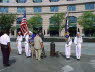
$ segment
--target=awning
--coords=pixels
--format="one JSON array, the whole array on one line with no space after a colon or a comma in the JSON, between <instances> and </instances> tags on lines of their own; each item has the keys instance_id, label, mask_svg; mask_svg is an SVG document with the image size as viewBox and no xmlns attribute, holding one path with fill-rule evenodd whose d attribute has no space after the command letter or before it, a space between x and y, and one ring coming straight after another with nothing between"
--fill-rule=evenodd
<instances>
[{"instance_id":1,"label":"awning","mask_svg":"<svg viewBox=\"0 0 95 72\"><path fill-rule=\"evenodd\" d=\"M75 22L74 24L72 23L68 26L71 27L76 27L77 24Z\"/></svg>"}]
</instances>

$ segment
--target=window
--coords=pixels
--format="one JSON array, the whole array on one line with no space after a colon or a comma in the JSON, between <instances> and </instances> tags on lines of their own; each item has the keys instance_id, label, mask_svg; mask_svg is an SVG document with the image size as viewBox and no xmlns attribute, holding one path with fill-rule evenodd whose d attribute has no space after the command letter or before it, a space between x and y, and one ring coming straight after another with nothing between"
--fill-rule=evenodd
<instances>
[{"instance_id":1,"label":"window","mask_svg":"<svg viewBox=\"0 0 95 72\"><path fill-rule=\"evenodd\" d=\"M42 2L42 0L33 0L34 3L38 3Z\"/></svg>"},{"instance_id":2,"label":"window","mask_svg":"<svg viewBox=\"0 0 95 72\"><path fill-rule=\"evenodd\" d=\"M8 11L8 7L0 7L0 12L5 13L9 12Z\"/></svg>"},{"instance_id":3,"label":"window","mask_svg":"<svg viewBox=\"0 0 95 72\"><path fill-rule=\"evenodd\" d=\"M94 3L89 3L85 4L85 9L87 10L94 9Z\"/></svg>"},{"instance_id":4,"label":"window","mask_svg":"<svg viewBox=\"0 0 95 72\"><path fill-rule=\"evenodd\" d=\"M9 3L9 0L0 0L0 3Z\"/></svg>"},{"instance_id":5,"label":"window","mask_svg":"<svg viewBox=\"0 0 95 72\"><path fill-rule=\"evenodd\" d=\"M58 2L60 0L48 0L51 2Z\"/></svg>"},{"instance_id":6,"label":"window","mask_svg":"<svg viewBox=\"0 0 95 72\"><path fill-rule=\"evenodd\" d=\"M19 24L21 24L22 18L23 17L20 17L16 19L16 23Z\"/></svg>"},{"instance_id":7,"label":"window","mask_svg":"<svg viewBox=\"0 0 95 72\"><path fill-rule=\"evenodd\" d=\"M24 13L26 11L25 7L17 7L17 12L20 13Z\"/></svg>"},{"instance_id":8,"label":"window","mask_svg":"<svg viewBox=\"0 0 95 72\"><path fill-rule=\"evenodd\" d=\"M17 3L26 3L27 0L16 0Z\"/></svg>"},{"instance_id":9,"label":"window","mask_svg":"<svg viewBox=\"0 0 95 72\"><path fill-rule=\"evenodd\" d=\"M69 10L67 11L76 11L76 6L75 5L71 5L70 6L69 5L67 9Z\"/></svg>"},{"instance_id":10,"label":"window","mask_svg":"<svg viewBox=\"0 0 95 72\"><path fill-rule=\"evenodd\" d=\"M58 6L51 6L50 9L51 12L58 12L59 9Z\"/></svg>"},{"instance_id":11,"label":"window","mask_svg":"<svg viewBox=\"0 0 95 72\"><path fill-rule=\"evenodd\" d=\"M40 12L42 12L42 7L34 7L34 11L35 13Z\"/></svg>"},{"instance_id":12,"label":"window","mask_svg":"<svg viewBox=\"0 0 95 72\"><path fill-rule=\"evenodd\" d=\"M77 23L77 18L73 16L69 16L68 18L70 23Z\"/></svg>"}]
</instances>

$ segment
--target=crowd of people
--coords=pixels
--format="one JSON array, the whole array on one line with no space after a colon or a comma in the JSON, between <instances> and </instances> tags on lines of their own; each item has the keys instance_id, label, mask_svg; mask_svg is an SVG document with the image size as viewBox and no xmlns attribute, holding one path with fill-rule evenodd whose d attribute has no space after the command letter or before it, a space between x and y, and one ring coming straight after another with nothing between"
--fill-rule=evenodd
<instances>
[{"instance_id":1,"label":"crowd of people","mask_svg":"<svg viewBox=\"0 0 95 72\"><path fill-rule=\"evenodd\" d=\"M34 56L37 60L41 60L41 55L43 48L44 50L43 39L41 35L42 35L41 31L39 34L39 32L35 34L34 34L30 31L24 35L25 39L24 46L25 44L24 48L25 46L25 54L27 58L31 58L30 57L34 58ZM22 42L23 38L20 31L19 33L18 31L17 42L18 54L21 55L22 53Z\"/></svg>"},{"instance_id":2,"label":"crowd of people","mask_svg":"<svg viewBox=\"0 0 95 72\"><path fill-rule=\"evenodd\" d=\"M45 51L44 48L43 41L44 37L42 36L44 36L41 31L39 34L39 32L35 34L34 34L30 31L28 32L24 35L25 40L24 41L25 52L26 58L32 58L30 57L35 58L40 61L41 59L42 56L43 58L46 57ZM0 36L0 45L2 53L3 60L3 64L5 67L10 66L9 61L9 57L11 50L10 42L10 38L7 33L6 31L5 31L1 33ZM76 59L79 60L80 60L81 54L81 43L83 42L82 37L81 38L79 31L74 39L74 42L76 46ZM65 51L66 59L70 59L71 54L71 50L72 40L69 35L70 34L66 34L65 39L66 40L65 47ZM18 35L16 41L16 45L18 49L18 55L22 55L23 53L22 45L23 37L20 31L19 30Z\"/></svg>"}]
</instances>

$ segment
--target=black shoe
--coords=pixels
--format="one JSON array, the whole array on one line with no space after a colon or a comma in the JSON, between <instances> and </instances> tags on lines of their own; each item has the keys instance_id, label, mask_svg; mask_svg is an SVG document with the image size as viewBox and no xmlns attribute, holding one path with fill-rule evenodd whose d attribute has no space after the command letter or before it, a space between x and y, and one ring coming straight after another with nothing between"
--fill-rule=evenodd
<instances>
[{"instance_id":1,"label":"black shoe","mask_svg":"<svg viewBox=\"0 0 95 72\"><path fill-rule=\"evenodd\" d=\"M19 54L17 55L21 55L23 54Z\"/></svg>"},{"instance_id":2,"label":"black shoe","mask_svg":"<svg viewBox=\"0 0 95 72\"><path fill-rule=\"evenodd\" d=\"M80 61L80 59L77 59L77 61Z\"/></svg>"},{"instance_id":3,"label":"black shoe","mask_svg":"<svg viewBox=\"0 0 95 72\"><path fill-rule=\"evenodd\" d=\"M5 64L2 66L7 67L11 66L9 65L11 64Z\"/></svg>"},{"instance_id":4,"label":"black shoe","mask_svg":"<svg viewBox=\"0 0 95 72\"><path fill-rule=\"evenodd\" d=\"M70 58L66 58L66 60L70 60Z\"/></svg>"},{"instance_id":5,"label":"black shoe","mask_svg":"<svg viewBox=\"0 0 95 72\"><path fill-rule=\"evenodd\" d=\"M26 58L31 58L31 56L27 56Z\"/></svg>"}]
</instances>

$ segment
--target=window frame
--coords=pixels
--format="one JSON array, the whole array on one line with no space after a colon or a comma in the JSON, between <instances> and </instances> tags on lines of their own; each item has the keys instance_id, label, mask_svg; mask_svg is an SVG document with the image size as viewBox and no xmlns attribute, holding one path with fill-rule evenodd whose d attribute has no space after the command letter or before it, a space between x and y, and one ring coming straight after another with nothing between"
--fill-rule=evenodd
<instances>
[{"instance_id":1,"label":"window frame","mask_svg":"<svg viewBox=\"0 0 95 72\"><path fill-rule=\"evenodd\" d=\"M33 7L34 11L34 13L41 13L42 11L42 7L38 6L34 6L36 7Z\"/></svg>"},{"instance_id":2,"label":"window frame","mask_svg":"<svg viewBox=\"0 0 95 72\"><path fill-rule=\"evenodd\" d=\"M8 13L9 9L8 7L0 7L0 9L3 8L2 12L0 11L2 13ZM5 12L5 8L7 8L6 10Z\"/></svg>"},{"instance_id":3,"label":"window frame","mask_svg":"<svg viewBox=\"0 0 95 72\"><path fill-rule=\"evenodd\" d=\"M39 2L38 0L36 1L33 0L33 3L42 3L43 0L42 0Z\"/></svg>"},{"instance_id":4,"label":"window frame","mask_svg":"<svg viewBox=\"0 0 95 72\"><path fill-rule=\"evenodd\" d=\"M23 13L27 10L26 9L25 7L17 7L17 13ZM23 8L23 10L19 11L18 8L21 9L19 8Z\"/></svg>"},{"instance_id":5,"label":"window frame","mask_svg":"<svg viewBox=\"0 0 95 72\"><path fill-rule=\"evenodd\" d=\"M95 3L86 3L85 6L85 10L91 10L95 9ZM93 5L93 8L91 8L91 5Z\"/></svg>"},{"instance_id":6,"label":"window frame","mask_svg":"<svg viewBox=\"0 0 95 72\"><path fill-rule=\"evenodd\" d=\"M17 3L26 3L27 1L28 0L21 1L23 0L19 1L21 0L16 0Z\"/></svg>"},{"instance_id":7,"label":"window frame","mask_svg":"<svg viewBox=\"0 0 95 72\"><path fill-rule=\"evenodd\" d=\"M50 6L50 12L58 12L59 10L59 6ZM52 8L53 10L54 11L51 10ZM54 8L53 9L53 7L54 7ZM56 9L56 7L57 7L57 8Z\"/></svg>"},{"instance_id":8,"label":"window frame","mask_svg":"<svg viewBox=\"0 0 95 72\"><path fill-rule=\"evenodd\" d=\"M59 0L49 0L49 2L57 2L61 0Z\"/></svg>"},{"instance_id":9,"label":"window frame","mask_svg":"<svg viewBox=\"0 0 95 72\"><path fill-rule=\"evenodd\" d=\"M68 5L67 8L68 11L76 11L76 5Z\"/></svg>"}]
</instances>

